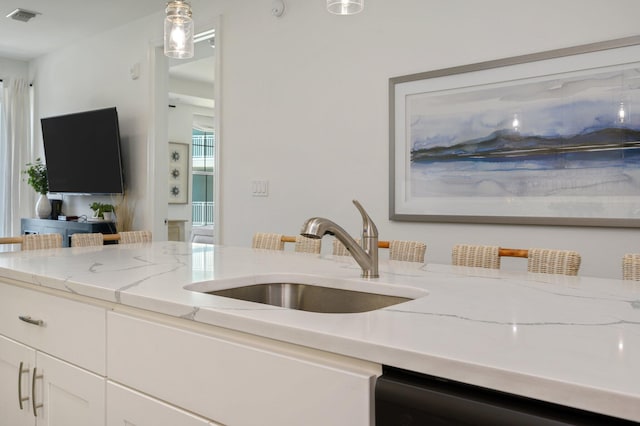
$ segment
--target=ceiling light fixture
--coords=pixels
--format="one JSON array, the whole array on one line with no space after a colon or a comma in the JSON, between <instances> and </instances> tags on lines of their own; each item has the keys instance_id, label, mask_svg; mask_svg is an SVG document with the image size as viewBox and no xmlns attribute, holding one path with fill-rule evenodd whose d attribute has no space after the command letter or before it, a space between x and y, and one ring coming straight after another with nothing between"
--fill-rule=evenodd
<instances>
[{"instance_id":1,"label":"ceiling light fixture","mask_svg":"<svg viewBox=\"0 0 640 426\"><path fill-rule=\"evenodd\" d=\"M356 14L362 11L364 7L364 0L327 0L327 10L331 13L341 15L349 15Z\"/></svg>"},{"instance_id":2,"label":"ceiling light fixture","mask_svg":"<svg viewBox=\"0 0 640 426\"><path fill-rule=\"evenodd\" d=\"M194 24L192 18L192 13L190 4L186 1L182 0L172 0L167 3L166 10L166 17L164 25L164 54L169 57L173 58L184 59L192 58L194 54Z\"/></svg>"},{"instance_id":3,"label":"ceiling light fixture","mask_svg":"<svg viewBox=\"0 0 640 426\"><path fill-rule=\"evenodd\" d=\"M9 18L23 22L27 22L41 13L18 8L13 11L7 15L5 17Z\"/></svg>"}]
</instances>

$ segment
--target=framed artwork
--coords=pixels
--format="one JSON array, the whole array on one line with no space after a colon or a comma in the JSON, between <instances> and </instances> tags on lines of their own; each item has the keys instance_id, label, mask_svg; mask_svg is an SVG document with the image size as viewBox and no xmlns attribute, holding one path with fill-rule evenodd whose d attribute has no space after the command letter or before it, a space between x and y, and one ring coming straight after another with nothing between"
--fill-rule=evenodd
<instances>
[{"instance_id":1,"label":"framed artwork","mask_svg":"<svg viewBox=\"0 0 640 426\"><path fill-rule=\"evenodd\" d=\"M390 220L413 221L593 226L640 227L640 35L620 39L393 78L389 80L390 100Z\"/></svg>"},{"instance_id":2,"label":"framed artwork","mask_svg":"<svg viewBox=\"0 0 640 426\"><path fill-rule=\"evenodd\" d=\"M169 142L169 204L186 204L188 200L189 156L189 145L183 143Z\"/></svg>"}]
</instances>

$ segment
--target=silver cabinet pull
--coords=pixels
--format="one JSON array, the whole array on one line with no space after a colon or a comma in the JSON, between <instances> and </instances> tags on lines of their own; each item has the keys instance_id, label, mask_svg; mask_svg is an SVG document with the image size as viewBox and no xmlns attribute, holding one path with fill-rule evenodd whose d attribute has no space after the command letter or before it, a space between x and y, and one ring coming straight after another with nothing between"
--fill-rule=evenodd
<instances>
[{"instance_id":1,"label":"silver cabinet pull","mask_svg":"<svg viewBox=\"0 0 640 426\"><path fill-rule=\"evenodd\" d=\"M19 316L18 318L22 321L27 322L27 323L39 326L43 326L44 325L44 321L37 319L33 319L29 316Z\"/></svg>"},{"instance_id":2,"label":"silver cabinet pull","mask_svg":"<svg viewBox=\"0 0 640 426\"><path fill-rule=\"evenodd\" d=\"M29 396L22 397L22 375L26 373L27 375L29 371L29 369L27 368L23 368L23 362L21 361L19 365L18 380L18 396L19 406L20 410L23 410L23 402L24 402L29 400Z\"/></svg>"},{"instance_id":3,"label":"silver cabinet pull","mask_svg":"<svg viewBox=\"0 0 640 426\"><path fill-rule=\"evenodd\" d=\"M35 391L36 383L36 379L40 379L44 377L43 376L42 374L38 375L36 371L36 367L33 368L32 385L32 403L33 413L34 417L37 417L37 412L35 411L39 408L43 407L43 403L37 404L36 403Z\"/></svg>"}]
</instances>

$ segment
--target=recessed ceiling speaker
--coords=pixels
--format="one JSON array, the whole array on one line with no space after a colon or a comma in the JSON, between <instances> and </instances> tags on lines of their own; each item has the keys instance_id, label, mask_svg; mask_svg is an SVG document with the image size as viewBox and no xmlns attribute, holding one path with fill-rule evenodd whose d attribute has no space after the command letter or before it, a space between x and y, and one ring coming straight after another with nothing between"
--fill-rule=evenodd
<instances>
[{"instance_id":1,"label":"recessed ceiling speaker","mask_svg":"<svg viewBox=\"0 0 640 426\"><path fill-rule=\"evenodd\" d=\"M13 11L13 12L10 13L5 17L10 18L18 21L27 22L41 13L38 12L30 11L23 9L18 8Z\"/></svg>"}]
</instances>

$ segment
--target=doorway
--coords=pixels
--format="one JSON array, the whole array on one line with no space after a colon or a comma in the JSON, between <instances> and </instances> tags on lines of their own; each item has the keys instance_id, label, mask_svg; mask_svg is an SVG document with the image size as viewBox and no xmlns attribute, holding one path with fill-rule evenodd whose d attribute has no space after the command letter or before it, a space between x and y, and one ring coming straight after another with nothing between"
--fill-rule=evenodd
<instances>
[{"instance_id":1,"label":"doorway","mask_svg":"<svg viewBox=\"0 0 640 426\"><path fill-rule=\"evenodd\" d=\"M219 64L217 51L219 40L214 27L209 31L196 34L194 58L186 60L167 59L168 78L166 87L168 103L166 120L167 126L167 141L188 145L187 185L185 189L188 194L185 202L178 202L167 194L167 236L168 240L190 241L193 235L205 235L207 241L219 242L219 232L213 232L219 225L219 194L217 187L219 144L217 138L219 118L216 110L217 72ZM202 35L198 40L198 34Z\"/></svg>"}]
</instances>

